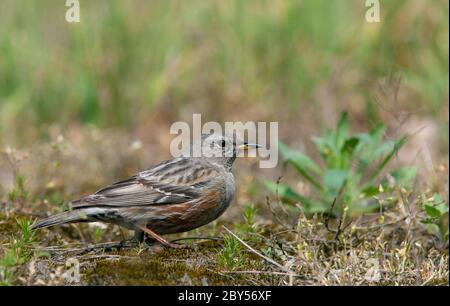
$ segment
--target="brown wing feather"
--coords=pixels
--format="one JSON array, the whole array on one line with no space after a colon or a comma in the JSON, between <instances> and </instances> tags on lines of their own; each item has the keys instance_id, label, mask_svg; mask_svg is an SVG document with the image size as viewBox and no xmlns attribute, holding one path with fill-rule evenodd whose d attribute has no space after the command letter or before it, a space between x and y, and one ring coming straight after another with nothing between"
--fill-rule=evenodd
<instances>
[{"instance_id":1,"label":"brown wing feather","mask_svg":"<svg viewBox=\"0 0 450 306\"><path fill-rule=\"evenodd\" d=\"M165 162L142 172L130 178L113 184L98 191L94 194L81 199L72 203L72 209L91 207L108 206L115 207L152 205L177 204L187 202L200 197L203 189L217 176L217 172L208 165L204 164L192 159L185 158L181 158Z\"/></svg>"}]
</instances>

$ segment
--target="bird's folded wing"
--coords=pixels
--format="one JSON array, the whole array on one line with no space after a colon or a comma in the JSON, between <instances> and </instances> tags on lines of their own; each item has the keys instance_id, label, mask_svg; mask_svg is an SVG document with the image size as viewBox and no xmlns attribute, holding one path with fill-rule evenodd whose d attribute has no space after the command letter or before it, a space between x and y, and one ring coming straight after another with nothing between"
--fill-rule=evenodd
<instances>
[{"instance_id":1,"label":"bird's folded wing","mask_svg":"<svg viewBox=\"0 0 450 306\"><path fill-rule=\"evenodd\" d=\"M121 207L151 205L176 204L187 202L195 199L201 196L202 192L208 185L216 183L217 176L217 172L210 168L204 165L193 163L186 159L177 160L163 163L151 169L142 172L126 180L118 182L100 190L94 194L81 199L72 203L72 208L74 209L97 206Z\"/></svg>"}]
</instances>

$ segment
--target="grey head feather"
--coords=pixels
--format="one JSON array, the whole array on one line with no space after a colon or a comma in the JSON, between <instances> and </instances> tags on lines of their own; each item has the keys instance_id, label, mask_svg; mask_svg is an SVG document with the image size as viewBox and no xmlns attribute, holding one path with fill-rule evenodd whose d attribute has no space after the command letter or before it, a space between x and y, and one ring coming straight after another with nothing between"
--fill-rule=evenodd
<instances>
[{"instance_id":1,"label":"grey head feather","mask_svg":"<svg viewBox=\"0 0 450 306\"><path fill-rule=\"evenodd\" d=\"M237 134L228 134L224 135L215 133L216 134L203 134L201 139L194 140L188 151L182 156L200 158L204 159L213 164L225 167L230 172L232 165L236 158L240 145L244 144L244 142Z\"/></svg>"}]
</instances>

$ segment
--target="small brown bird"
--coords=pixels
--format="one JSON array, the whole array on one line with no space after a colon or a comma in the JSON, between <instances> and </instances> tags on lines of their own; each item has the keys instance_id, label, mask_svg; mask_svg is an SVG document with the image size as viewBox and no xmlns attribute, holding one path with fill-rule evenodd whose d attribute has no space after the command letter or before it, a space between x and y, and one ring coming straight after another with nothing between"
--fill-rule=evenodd
<instances>
[{"instance_id":1,"label":"small brown bird","mask_svg":"<svg viewBox=\"0 0 450 306\"><path fill-rule=\"evenodd\" d=\"M224 136L217 134L204 136L198 145L204 144L204 140L208 139L208 146L203 146L202 157L181 157L168 160L141 172L125 180L115 183L79 200L72 202L72 210L55 215L39 221L33 227L34 229L75 222L103 222L116 224L135 231L135 238L139 241L144 241L144 232L166 246L175 247L180 246L169 242L159 235L189 231L204 225L218 218L228 207L235 193L235 183L231 168L239 150L246 150L259 147L255 144L249 144L235 137Z\"/></svg>"}]
</instances>

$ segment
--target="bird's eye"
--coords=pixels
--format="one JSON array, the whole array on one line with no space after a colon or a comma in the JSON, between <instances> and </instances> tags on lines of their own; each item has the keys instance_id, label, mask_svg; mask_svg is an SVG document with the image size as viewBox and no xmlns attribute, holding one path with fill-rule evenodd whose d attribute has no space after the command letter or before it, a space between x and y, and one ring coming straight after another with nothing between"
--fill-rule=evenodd
<instances>
[{"instance_id":1,"label":"bird's eye","mask_svg":"<svg viewBox=\"0 0 450 306\"><path fill-rule=\"evenodd\" d=\"M221 140L220 143L220 144L223 149L226 145L226 144L225 140Z\"/></svg>"}]
</instances>

